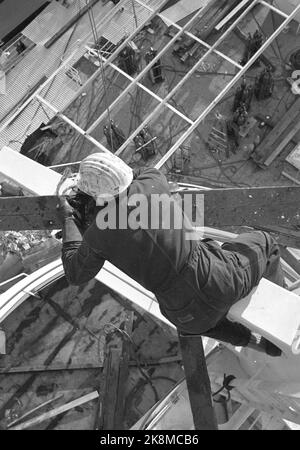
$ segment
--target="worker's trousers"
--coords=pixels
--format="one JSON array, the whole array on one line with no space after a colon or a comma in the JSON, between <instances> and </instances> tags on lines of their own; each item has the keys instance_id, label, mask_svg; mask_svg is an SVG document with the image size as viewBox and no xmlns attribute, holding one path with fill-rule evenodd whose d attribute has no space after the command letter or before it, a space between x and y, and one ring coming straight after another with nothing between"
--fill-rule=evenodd
<instances>
[{"instance_id":1,"label":"worker's trousers","mask_svg":"<svg viewBox=\"0 0 300 450\"><path fill-rule=\"evenodd\" d=\"M280 263L280 254L278 245L269 234L258 231L239 235L234 241L221 245L209 239L199 242L186 265L182 270L178 278L168 290L157 294L158 299L162 313L183 333L192 334L200 334L238 346L246 346L249 342L251 331L241 324L229 321L226 316L231 306L238 301L247 296L263 277L281 286L284 286L284 277Z\"/></svg>"}]
</instances>

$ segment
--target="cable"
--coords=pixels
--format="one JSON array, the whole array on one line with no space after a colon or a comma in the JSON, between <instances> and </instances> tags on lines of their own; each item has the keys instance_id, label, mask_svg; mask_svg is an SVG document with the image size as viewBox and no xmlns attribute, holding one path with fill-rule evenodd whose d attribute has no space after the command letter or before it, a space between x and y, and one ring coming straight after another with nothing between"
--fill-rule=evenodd
<instances>
[{"instance_id":1,"label":"cable","mask_svg":"<svg viewBox=\"0 0 300 450\"><path fill-rule=\"evenodd\" d=\"M264 38L268 38L267 37L261 26L257 20L254 14L253 10L250 11L250 12L257 25L258 26L260 31L264 36ZM281 64L284 64L284 61L282 61L280 55L279 58L274 48L273 43L271 43L270 46L272 49L276 57L276 58L280 60Z\"/></svg>"},{"instance_id":2,"label":"cable","mask_svg":"<svg viewBox=\"0 0 300 450\"><path fill-rule=\"evenodd\" d=\"M227 392L227 396L226 403L231 400L231 395L230 391L235 388L233 387L235 386L230 386L230 382L237 378L236 377L232 375L225 376L227 375L225 374L224 373L223 383L220 389L219 388L216 392L212 393L212 396L213 398L224 390L228 391ZM219 403L223 402L222 401L214 399L214 402Z\"/></svg>"},{"instance_id":3,"label":"cable","mask_svg":"<svg viewBox=\"0 0 300 450\"><path fill-rule=\"evenodd\" d=\"M113 145L113 141L112 124L109 105L108 100L108 90L106 84L106 80L103 61L100 54L99 43L99 39L96 26L94 17L93 10L92 8L88 8L88 14L93 35L95 47L100 67L100 70L103 87L104 91L104 95L105 105L107 113L109 124L109 129L110 137L112 145ZM88 0L85 0L86 6L88 6Z\"/></svg>"},{"instance_id":4,"label":"cable","mask_svg":"<svg viewBox=\"0 0 300 450\"><path fill-rule=\"evenodd\" d=\"M277 46L281 61L282 65L283 68L284 66L284 59L282 54L281 49L279 45L278 38L277 39L276 37L275 42ZM271 15L273 30L274 33L275 31L275 14L273 10L271 10ZM272 0L271 5L273 5L274 1L273 2Z\"/></svg>"},{"instance_id":5,"label":"cable","mask_svg":"<svg viewBox=\"0 0 300 450\"><path fill-rule=\"evenodd\" d=\"M43 105L39 102L37 108L33 114L29 123L25 130L22 130L22 134L20 136L21 138L25 135L32 124L34 119L38 113L38 112L41 106L43 110L48 119L49 120L50 120L49 116L46 111ZM61 56L59 64L57 68L59 68L61 65L63 61L62 61L70 42L78 25L78 21L77 21L72 29L72 31L69 37L63 50L62 56ZM44 94L45 99L54 82L55 78L55 76L47 86L46 92ZM81 10L80 3L81 0L77 0L79 1L79 8L78 13ZM9 141L9 143L10 143L14 141Z\"/></svg>"}]
</instances>

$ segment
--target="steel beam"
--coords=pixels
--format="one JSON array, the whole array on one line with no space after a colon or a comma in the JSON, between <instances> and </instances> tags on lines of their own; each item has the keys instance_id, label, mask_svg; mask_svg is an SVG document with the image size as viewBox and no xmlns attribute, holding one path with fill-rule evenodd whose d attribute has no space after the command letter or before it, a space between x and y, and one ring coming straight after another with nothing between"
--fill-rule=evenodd
<instances>
[{"instance_id":1,"label":"steel beam","mask_svg":"<svg viewBox=\"0 0 300 450\"><path fill-rule=\"evenodd\" d=\"M103 67L107 67L105 66L109 64L108 63L113 61L118 55L126 46L133 38L136 34L140 32L144 27L146 22L144 22L138 26L118 47L107 60ZM85 91L88 85L100 74L102 69L98 68L92 75L78 90L76 94L78 96ZM154 18L167 1L168 0L162 0L162 4L156 9L154 10L150 9L153 11L147 19L147 22ZM71 101L65 106L64 110L68 107L71 102Z\"/></svg>"},{"instance_id":2,"label":"steel beam","mask_svg":"<svg viewBox=\"0 0 300 450\"><path fill-rule=\"evenodd\" d=\"M153 117L159 112L162 106L165 106L165 104L174 94L178 92L179 88L184 84L197 69L204 60L220 45L227 36L249 12L254 7L258 0L247 7L243 13L234 22L226 31L215 43L197 62L183 78L179 82L166 96L161 104L157 106L137 128L125 142L121 146L115 154L119 156L128 144L144 127L149 121ZM195 121L191 128L196 129ZM178 145L172 154L173 154L179 146ZM256 59L255 57L252 62Z\"/></svg>"},{"instance_id":3,"label":"steel beam","mask_svg":"<svg viewBox=\"0 0 300 450\"><path fill-rule=\"evenodd\" d=\"M183 198L183 204L193 205L191 211L185 211L188 215L192 214L193 219L197 217L196 210L204 205L199 218L201 222L195 226L202 226L204 221L204 226L219 228L232 226L261 228L266 227L275 227L289 231L288 228L296 230L300 225L300 186L296 187L277 187L221 189L180 191L176 194ZM59 229L61 224L57 216L56 206L59 199L55 196L35 196L31 197L0 197L0 230L43 229ZM188 195L191 201L187 203ZM300 235L298 231L298 240Z\"/></svg>"},{"instance_id":4,"label":"steel beam","mask_svg":"<svg viewBox=\"0 0 300 450\"><path fill-rule=\"evenodd\" d=\"M94 138L86 133L86 131L85 131L74 122L62 113L48 101L39 95L36 95L36 99L43 104L53 111L56 115L62 119L71 126L78 132L103 152L107 153L111 153L107 148Z\"/></svg>"},{"instance_id":5,"label":"steel beam","mask_svg":"<svg viewBox=\"0 0 300 450\"><path fill-rule=\"evenodd\" d=\"M203 10L199 10L182 28L164 47L146 66L134 79L122 92L112 103L110 106L111 109L133 88L147 73L150 69L161 57L175 42L183 33L185 29L191 26L194 21L200 14ZM93 131L106 115L108 111L104 111L88 129L87 132L89 134ZM111 57L107 59L109 60Z\"/></svg>"},{"instance_id":6,"label":"steel beam","mask_svg":"<svg viewBox=\"0 0 300 450\"><path fill-rule=\"evenodd\" d=\"M156 100L160 103L164 100L163 99L142 84L138 82L136 85L137 86L146 92ZM171 110L182 118L186 121L191 124L194 122L174 107L168 103L165 105ZM132 82L135 79L129 75L113 63L109 63L110 68L111 67ZM92 53L96 56L98 57L97 51L87 46L86 45L87 50ZM101 55L98 56L106 63L107 59Z\"/></svg>"},{"instance_id":7,"label":"steel beam","mask_svg":"<svg viewBox=\"0 0 300 450\"><path fill-rule=\"evenodd\" d=\"M279 27L269 38L262 46L257 52L247 63L243 68L228 84L223 90L216 98L194 122L194 123L177 141L172 147L164 156L155 167L160 169L164 164L191 134L198 126L201 122L214 108L219 102L236 83L246 72L258 58L269 46L277 37L289 23L300 11L300 3L295 9L288 17ZM236 21L233 25L233 29L236 25ZM122 150L123 145L118 151ZM174 93L171 92L173 96Z\"/></svg>"},{"instance_id":8,"label":"steel beam","mask_svg":"<svg viewBox=\"0 0 300 450\"><path fill-rule=\"evenodd\" d=\"M275 12L285 18L288 18L289 16L289 15L285 13L276 7L275 7L272 5L263 0L259 0L259 3L274 11Z\"/></svg>"},{"instance_id":9,"label":"steel beam","mask_svg":"<svg viewBox=\"0 0 300 450\"><path fill-rule=\"evenodd\" d=\"M223 53L215 49L213 52L224 59L225 60L226 60L236 67L240 69L242 69L243 66L242 66L238 63ZM193 39L208 49L212 48L211 47L208 43L204 41L192 33L188 31L184 31L184 34ZM180 30L183 28L176 23L175 23L171 25ZM157 15L160 17L162 17L161 13Z\"/></svg>"}]
</instances>

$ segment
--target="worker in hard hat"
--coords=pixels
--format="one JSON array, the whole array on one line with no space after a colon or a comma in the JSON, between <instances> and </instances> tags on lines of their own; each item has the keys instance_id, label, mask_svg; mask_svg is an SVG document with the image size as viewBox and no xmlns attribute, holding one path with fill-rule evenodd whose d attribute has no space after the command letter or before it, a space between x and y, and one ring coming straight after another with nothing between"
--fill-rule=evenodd
<instances>
[{"instance_id":1,"label":"worker in hard hat","mask_svg":"<svg viewBox=\"0 0 300 450\"><path fill-rule=\"evenodd\" d=\"M229 321L225 316L233 304L249 294L263 276L282 286L284 279L280 264L280 256L278 246L268 234L260 231L242 234L233 242L221 245L210 239L190 239L192 226L179 204L171 194L166 177L160 171L151 168L138 175L119 158L111 153L93 153L81 162L75 188L94 203L94 215L88 227L63 196L58 207L59 215L63 223L63 236L62 259L67 279L70 284L79 285L93 279L107 260L156 295L162 314L170 320L183 335L196 334L205 335L238 346L248 346L273 356L278 356L282 353L274 344L252 333L243 325ZM144 226L127 225L121 224L121 217L128 217L137 206L135 200L136 196L149 202L146 213L149 217L158 212L151 209L151 200L154 194L164 194L173 215L173 219L182 218L182 227L175 227L172 219L168 229L162 227L166 217L159 217L159 227L151 227L152 221ZM103 214L115 219L103 226Z\"/></svg>"}]
</instances>

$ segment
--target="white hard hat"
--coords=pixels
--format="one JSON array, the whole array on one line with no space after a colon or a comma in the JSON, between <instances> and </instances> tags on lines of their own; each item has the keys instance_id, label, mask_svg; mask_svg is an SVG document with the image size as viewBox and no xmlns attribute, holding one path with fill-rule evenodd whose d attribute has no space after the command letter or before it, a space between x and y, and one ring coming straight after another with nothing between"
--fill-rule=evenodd
<instances>
[{"instance_id":1,"label":"white hard hat","mask_svg":"<svg viewBox=\"0 0 300 450\"><path fill-rule=\"evenodd\" d=\"M133 180L133 172L131 168L118 157L110 153L95 153L90 155L81 161L79 171L77 182L77 188L91 196L101 204L103 200L108 200L126 190Z\"/></svg>"}]
</instances>

